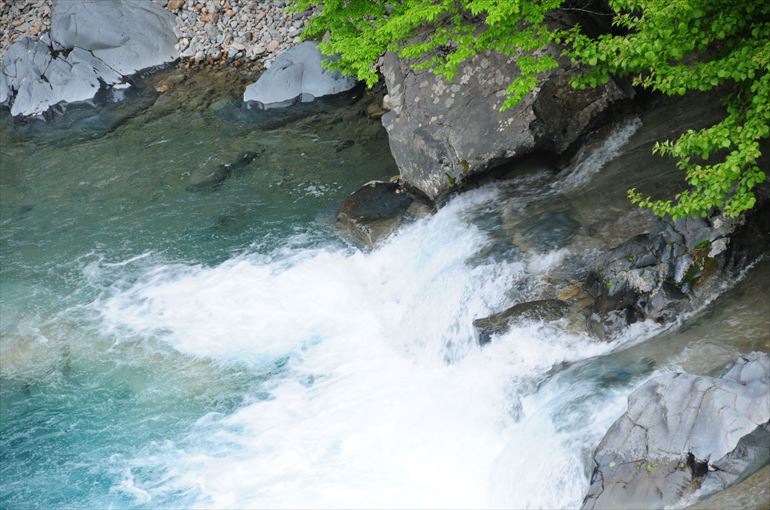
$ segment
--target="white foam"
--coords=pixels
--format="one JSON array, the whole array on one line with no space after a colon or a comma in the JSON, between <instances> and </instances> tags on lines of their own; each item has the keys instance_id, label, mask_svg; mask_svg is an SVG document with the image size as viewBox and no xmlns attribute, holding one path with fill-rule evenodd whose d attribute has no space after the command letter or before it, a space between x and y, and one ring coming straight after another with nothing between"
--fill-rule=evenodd
<instances>
[{"instance_id":1,"label":"white foam","mask_svg":"<svg viewBox=\"0 0 770 510\"><path fill-rule=\"evenodd\" d=\"M566 506L581 498L587 482L583 459L586 438L598 433L591 422L566 434L553 431L548 410L526 402L534 390L531 382L555 364L608 352L613 346L533 325L516 328L480 350L473 342L472 320L511 304L507 294L515 282L532 276L527 264L514 262L480 266L466 263L486 242L483 234L462 219L466 210L495 198L493 193L481 189L454 200L432 217L406 229L379 249L366 253L332 249L298 250L280 257L244 256L216 267L158 266L127 289L119 289L98 305L111 334L160 336L183 353L228 364L241 363L253 368L288 355L288 369L265 384L272 398L247 404L229 416L213 420L209 417L186 439L134 461L136 465L150 464L164 473L162 480L127 480L130 486L157 498L174 491L196 494L196 507L342 508L436 508ZM535 268L537 274L561 259L558 253ZM524 419L518 423L512 409L523 399ZM536 459L547 448L549 470Z\"/></svg>"},{"instance_id":2,"label":"white foam","mask_svg":"<svg viewBox=\"0 0 770 510\"><path fill-rule=\"evenodd\" d=\"M555 183L555 188L561 192L569 191L580 187L590 182L593 176L599 172L608 162L614 159L642 125L640 117L633 117L612 130L611 134L604 139L598 147L590 151L581 159L564 179Z\"/></svg>"}]
</instances>

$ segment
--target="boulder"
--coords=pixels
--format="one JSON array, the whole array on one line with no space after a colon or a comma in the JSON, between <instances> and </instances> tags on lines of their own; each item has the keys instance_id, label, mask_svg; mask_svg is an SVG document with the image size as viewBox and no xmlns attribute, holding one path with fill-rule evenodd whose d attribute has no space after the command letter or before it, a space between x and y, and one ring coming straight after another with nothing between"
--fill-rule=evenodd
<instances>
[{"instance_id":1,"label":"boulder","mask_svg":"<svg viewBox=\"0 0 770 510\"><path fill-rule=\"evenodd\" d=\"M324 57L319 50L316 42L304 42L279 55L269 69L262 74L257 81L246 88L243 98L244 102L253 102L262 108L273 108L289 106L297 101L308 102L323 96L341 93L351 89L356 85L355 79L342 75L338 72L330 72L322 68Z\"/></svg>"},{"instance_id":2,"label":"boulder","mask_svg":"<svg viewBox=\"0 0 770 510\"><path fill-rule=\"evenodd\" d=\"M91 51L93 55L120 74L131 75L141 70L161 65L176 60L179 56L175 46L177 42L174 15L150 0L116 0L95 2L91 0L54 0L50 35L54 49L80 48Z\"/></svg>"},{"instance_id":3,"label":"boulder","mask_svg":"<svg viewBox=\"0 0 770 510\"><path fill-rule=\"evenodd\" d=\"M55 0L53 6L51 36L45 35L39 39L24 37L16 41L5 54L0 72L0 104L11 104L11 115L16 116L30 116L43 114L51 107L60 103L72 103L92 100L103 85L110 86L123 82L126 75L175 60L178 56L174 45L176 41L173 16L149 0L94 2L86 0Z\"/></svg>"},{"instance_id":4,"label":"boulder","mask_svg":"<svg viewBox=\"0 0 770 510\"><path fill-rule=\"evenodd\" d=\"M564 318L570 308L567 302L556 299L546 299L520 303L515 305L503 311L487 317L474 320L473 325L477 332L479 345L484 345L490 342L493 335L504 334L513 324L529 321L553 322Z\"/></svg>"},{"instance_id":5,"label":"boulder","mask_svg":"<svg viewBox=\"0 0 770 510\"><path fill-rule=\"evenodd\" d=\"M488 52L474 57L462 65L452 82L427 70L414 71L409 63L388 52L382 59L381 68L388 91L386 104L392 109L381 118L388 133L391 149L404 181L422 191L432 200L443 195L469 177L479 174L520 156L537 151L562 153L581 136L597 117L614 102L627 96L613 81L595 89L575 90L569 84L570 67L566 66L546 73L540 85L513 107L503 112L498 111L506 96L506 88L518 73L514 57Z\"/></svg>"},{"instance_id":6,"label":"boulder","mask_svg":"<svg viewBox=\"0 0 770 510\"><path fill-rule=\"evenodd\" d=\"M679 503L681 498L710 483L708 479L727 462L726 458L748 457L739 450L757 442L756 434L764 434L770 422L770 354L754 352L737 360L719 378L681 373L669 373L658 376L646 382L629 396L628 409L610 428L593 454L595 466L583 508L594 509L604 508L621 509L661 508ZM732 471L720 471L720 488L746 477L759 467L756 462L732 462Z\"/></svg>"},{"instance_id":7,"label":"boulder","mask_svg":"<svg viewBox=\"0 0 770 510\"><path fill-rule=\"evenodd\" d=\"M371 181L350 195L343 203L337 217L335 228L340 235L357 246L368 248L387 238L404 224L431 214L432 206L417 193L412 193L396 182Z\"/></svg>"}]
</instances>

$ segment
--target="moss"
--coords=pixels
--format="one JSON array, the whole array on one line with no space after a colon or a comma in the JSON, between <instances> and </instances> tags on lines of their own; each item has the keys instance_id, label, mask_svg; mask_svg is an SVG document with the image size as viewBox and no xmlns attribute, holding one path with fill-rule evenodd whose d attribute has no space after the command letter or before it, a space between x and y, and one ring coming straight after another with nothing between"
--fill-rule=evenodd
<instances>
[{"instance_id":1,"label":"moss","mask_svg":"<svg viewBox=\"0 0 770 510\"><path fill-rule=\"evenodd\" d=\"M711 242L705 239L695 247L690 253L693 259L693 263L683 278L683 282L692 286L696 285L714 272L717 266L716 260L707 255L711 250Z\"/></svg>"},{"instance_id":2,"label":"moss","mask_svg":"<svg viewBox=\"0 0 770 510\"><path fill-rule=\"evenodd\" d=\"M470 168L469 164L467 160L464 159L460 161L460 165L461 165L463 170L463 174L468 174Z\"/></svg>"}]
</instances>

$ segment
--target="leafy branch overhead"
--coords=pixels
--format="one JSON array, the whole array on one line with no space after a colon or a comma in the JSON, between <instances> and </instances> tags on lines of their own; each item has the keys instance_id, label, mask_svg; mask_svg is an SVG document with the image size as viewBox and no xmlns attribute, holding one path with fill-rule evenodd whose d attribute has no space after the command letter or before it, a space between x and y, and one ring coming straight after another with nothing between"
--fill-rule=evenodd
<instances>
[{"instance_id":1,"label":"leafy branch overhead","mask_svg":"<svg viewBox=\"0 0 770 510\"><path fill-rule=\"evenodd\" d=\"M573 77L574 87L593 87L607 82L611 76L630 77L636 86L669 95L723 88L733 90L722 121L701 131L690 130L676 140L657 143L655 152L677 158L677 165L685 174L689 188L669 200L655 200L630 189L630 200L662 216L705 215L715 207L734 217L754 206L755 200L753 189L767 177L758 165L761 139L770 136L770 1L758 0L608 0L613 29L604 35L591 36L578 26L567 28L557 22L556 12L589 12L591 3L563 0L294 0L297 9L317 8L304 35L319 38L328 34L321 46L323 52L339 56L330 67L359 78L371 86L378 81L376 62L385 51L393 51L416 62L415 67L429 68L451 80L462 63L480 52L491 50L517 57L518 75L512 76L503 108L511 107L537 86L540 74L558 66L558 58L566 58L579 65L580 72ZM556 43L562 54L545 51Z\"/></svg>"}]
</instances>

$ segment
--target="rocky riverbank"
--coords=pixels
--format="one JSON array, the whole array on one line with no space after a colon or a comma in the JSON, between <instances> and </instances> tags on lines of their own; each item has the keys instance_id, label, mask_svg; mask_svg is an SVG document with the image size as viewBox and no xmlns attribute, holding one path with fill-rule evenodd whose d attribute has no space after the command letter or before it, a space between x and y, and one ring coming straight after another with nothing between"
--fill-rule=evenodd
<instances>
[{"instance_id":1,"label":"rocky riverbank","mask_svg":"<svg viewBox=\"0 0 770 510\"><path fill-rule=\"evenodd\" d=\"M181 57L197 63L206 62L214 64L236 63L236 65L256 63L269 67L277 55L301 41L300 35L305 26L309 13L291 13L287 11L287 2L239 0L155 0L175 14L179 39L177 45Z\"/></svg>"},{"instance_id":2,"label":"rocky riverbank","mask_svg":"<svg viewBox=\"0 0 770 510\"><path fill-rule=\"evenodd\" d=\"M300 34L304 28L310 13L292 13L287 10L287 2L278 1L226 0L151 0L174 14L177 40L176 47L182 59L199 64L223 65L231 64L269 67L277 55L301 41ZM6 53L12 44L23 37L38 37L50 31L53 0L19 0L5 3L0 8L0 57Z\"/></svg>"},{"instance_id":3,"label":"rocky riverbank","mask_svg":"<svg viewBox=\"0 0 770 510\"><path fill-rule=\"evenodd\" d=\"M226 66L246 69L248 75L270 66L278 55L301 41L300 34L310 13L290 13L285 2L256 2L240 0L116 0L112 2L94 2L83 0L27 0L18 4L5 4L0 12L2 34L2 71L0 75L0 105L9 105L13 117L34 117L58 111L63 112L69 103L94 103L101 90L108 90L112 99L119 100L123 94L114 92L131 87L137 73L147 73L176 61L188 68L204 66L209 68ZM292 72L309 70L306 57L292 63ZM320 74L320 53L314 60Z\"/></svg>"}]
</instances>

